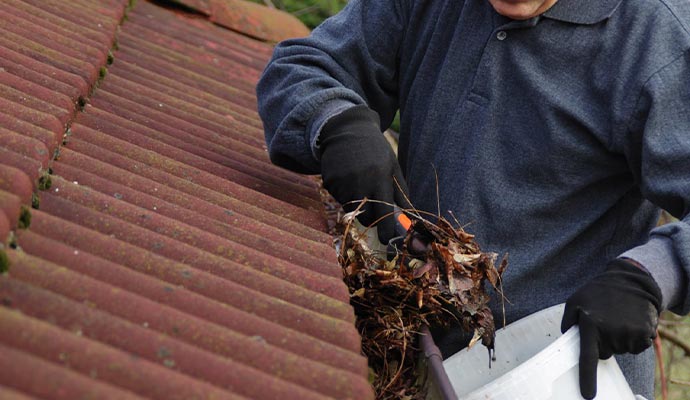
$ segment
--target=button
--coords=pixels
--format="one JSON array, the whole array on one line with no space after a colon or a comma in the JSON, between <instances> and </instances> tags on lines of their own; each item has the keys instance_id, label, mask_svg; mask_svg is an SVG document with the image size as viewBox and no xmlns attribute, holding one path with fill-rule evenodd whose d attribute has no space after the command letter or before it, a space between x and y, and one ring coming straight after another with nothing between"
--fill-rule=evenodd
<instances>
[{"instance_id":1,"label":"button","mask_svg":"<svg viewBox=\"0 0 690 400\"><path fill-rule=\"evenodd\" d=\"M499 41L502 41L506 39L507 37L507 33L504 31L500 31L498 32L497 32L496 36Z\"/></svg>"}]
</instances>

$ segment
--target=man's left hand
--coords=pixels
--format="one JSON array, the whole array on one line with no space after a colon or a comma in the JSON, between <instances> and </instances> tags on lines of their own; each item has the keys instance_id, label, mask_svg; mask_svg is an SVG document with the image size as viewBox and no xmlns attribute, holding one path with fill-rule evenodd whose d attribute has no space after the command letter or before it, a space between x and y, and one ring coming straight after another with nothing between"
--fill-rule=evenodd
<instances>
[{"instance_id":1,"label":"man's left hand","mask_svg":"<svg viewBox=\"0 0 690 400\"><path fill-rule=\"evenodd\" d=\"M580 341L579 377L581 394L586 399L595 398L597 389L597 365L599 359L607 359L614 354L632 353L637 354L650 347L655 337L662 297L659 287L647 271L625 259L616 259L609 264L603 273L596 276L589 282L575 292L567 301L561 326L562 333L575 324L579 325Z\"/></svg>"}]
</instances>

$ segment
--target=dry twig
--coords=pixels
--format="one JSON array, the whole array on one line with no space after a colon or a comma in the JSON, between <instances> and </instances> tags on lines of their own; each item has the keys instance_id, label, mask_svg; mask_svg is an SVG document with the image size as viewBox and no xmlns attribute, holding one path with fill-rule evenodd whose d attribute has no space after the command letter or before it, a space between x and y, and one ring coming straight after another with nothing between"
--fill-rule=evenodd
<instances>
[{"instance_id":1,"label":"dry twig","mask_svg":"<svg viewBox=\"0 0 690 400\"><path fill-rule=\"evenodd\" d=\"M687 381L675 379L671 378L670 381L672 383L681 385L690 387L690 381Z\"/></svg>"},{"instance_id":2,"label":"dry twig","mask_svg":"<svg viewBox=\"0 0 690 400\"><path fill-rule=\"evenodd\" d=\"M665 373L665 369L664 365L662 348L661 339L659 335L653 341L659 370L659 374L661 386L662 400L668 400L668 387L666 378Z\"/></svg>"},{"instance_id":3,"label":"dry twig","mask_svg":"<svg viewBox=\"0 0 690 400\"><path fill-rule=\"evenodd\" d=\"M674 333L666 329L662 328L658 328L658 333L661 338L668 341L682 349L684 351L686 356L690 356L690 344Z\"/></svg>"}]
</instances>

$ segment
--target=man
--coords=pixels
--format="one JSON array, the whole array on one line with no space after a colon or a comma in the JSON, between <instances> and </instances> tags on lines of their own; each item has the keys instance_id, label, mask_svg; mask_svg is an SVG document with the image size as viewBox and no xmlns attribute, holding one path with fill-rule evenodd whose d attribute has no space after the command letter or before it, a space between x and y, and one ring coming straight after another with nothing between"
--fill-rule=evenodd
<instances>
[{"instance_id":1,"label":"man","mask_svg":"<svg viewBox=\"0 0 690 400\"><path fill-rule=\"evenodd\" d=\"M551 305L568 301L561 329L578 323L581 333L580 386L583 397L592 398L596 392L596 361L618 353L617 359L633 391L652 400L654 365L651 343L661 309L687 314L690 304L687 285L690 274L690 18L689 0L351 0L346 9L317 28L309 38L281 42L257 88L271 158L276 164L304 173L322 173L325 187L342 203L365 197L404 204L405 182L409 183L409 197L416 208L432 212L452 212L486 250L510 254L510 265L503 279L508 323ZM398 162L380 134L400 108L401 128ZM365 224L374 222L390 210L383 204L370 204L361 218ZM446 356L457 350L462 340L453 332L438 335ZM679 222L654 229L660 206L679 218ZM387 218L377 228L383 242L393 234L392 224ZM500 298L491 307L500 312Z\"/></svg>"}]
</instances>

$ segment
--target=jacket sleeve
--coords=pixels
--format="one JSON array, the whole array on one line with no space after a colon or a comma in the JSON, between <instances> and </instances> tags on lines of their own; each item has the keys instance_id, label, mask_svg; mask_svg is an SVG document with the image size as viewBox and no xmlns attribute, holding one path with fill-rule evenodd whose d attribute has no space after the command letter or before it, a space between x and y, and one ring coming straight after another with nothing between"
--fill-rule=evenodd
<instances>
[{"instance_id":1,"label":"jacket sleeve","mask_svg":"<svg viewBox=\"0 0 690 400\"><path fill-rule=\"evenodd\" d=\"M654 74L645 84L630 126L632 135L625 151L643 195L648 199L678 218L679 222L667 224L652 230L649 241L643 245L632 249L621 255L637 261L647 268L662 289L664 307L680 314L687 314L690 310L690 295L687 290L690 276L690 49Z\"/></svg>"},{"instance_id":2,"label":"jacket sleeve","mask_svg":"<svg viewBox=\"0 0 690 400\"><path fill-rule=\"evenodd\" d=\"M271 160L276 164L301 173L316 173L320 171L318 158L317 141L319 130L328 119L352 106L365 104L379 113L382 128L389 126L398 107L398 54L405 28L408 9L405 0L351 0L340 13L328 19L313 31L309 37L284 41L278 45L257 86L258 109L264 124L266 140Z\"/></svg>"}]
</instances>

